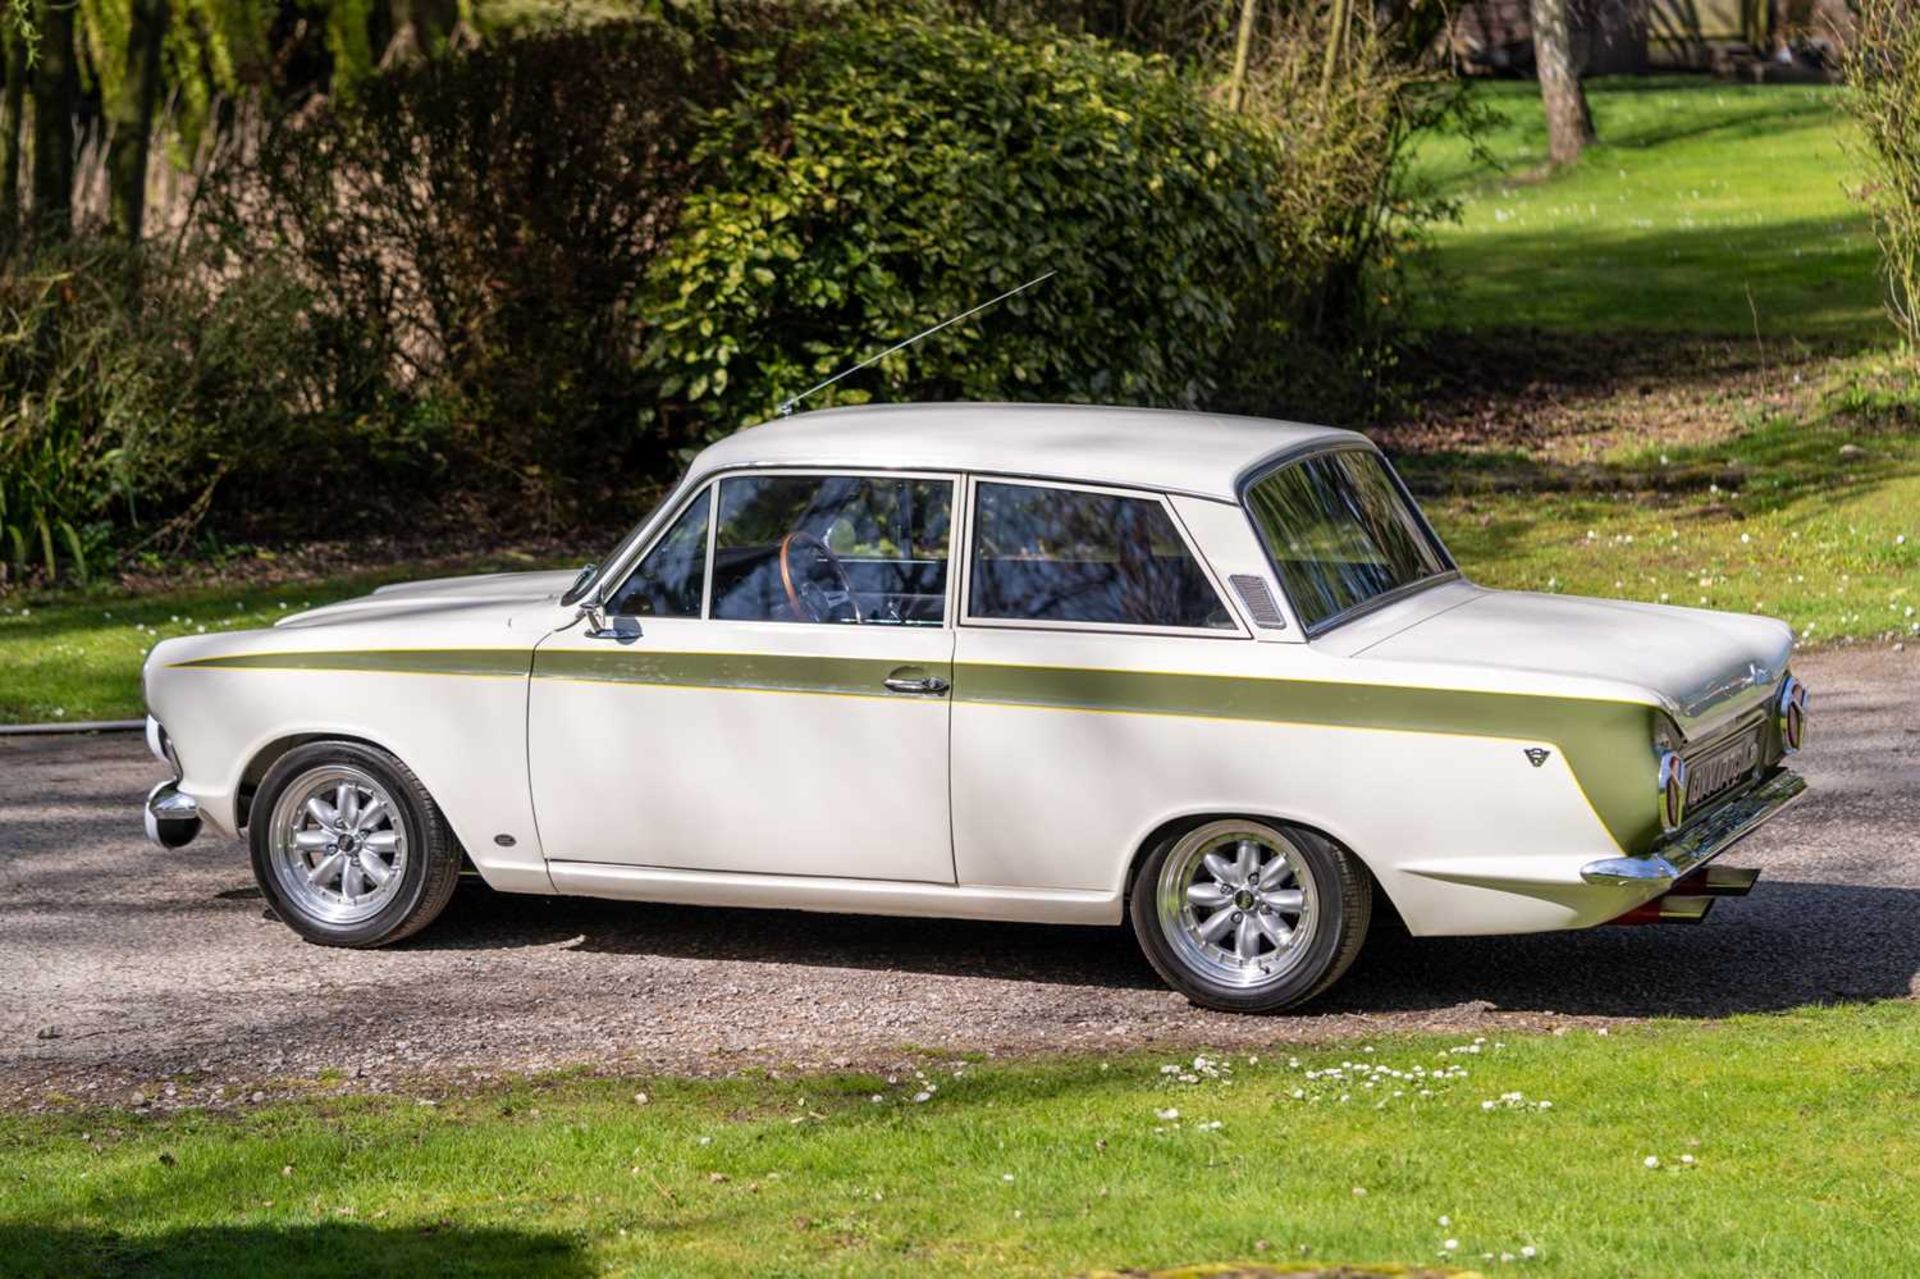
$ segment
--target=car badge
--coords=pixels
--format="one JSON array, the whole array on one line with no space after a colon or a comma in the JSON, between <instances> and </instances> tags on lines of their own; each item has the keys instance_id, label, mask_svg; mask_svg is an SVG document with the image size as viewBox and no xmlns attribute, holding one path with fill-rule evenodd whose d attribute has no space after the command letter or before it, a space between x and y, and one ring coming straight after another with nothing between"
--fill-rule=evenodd
<instances>
[{"instance_id":1,"label":"car badge","mask_svg":"<svg viewBox=\"0 0 1920 1279\"><path fill-rule=\"evenodd\" d=\"M1536 768L1542 767L1550 756L1551 752L1545 748L1534 747L1525 749L1525 754L1531 764Z\"/></svg>"}]
</instances>

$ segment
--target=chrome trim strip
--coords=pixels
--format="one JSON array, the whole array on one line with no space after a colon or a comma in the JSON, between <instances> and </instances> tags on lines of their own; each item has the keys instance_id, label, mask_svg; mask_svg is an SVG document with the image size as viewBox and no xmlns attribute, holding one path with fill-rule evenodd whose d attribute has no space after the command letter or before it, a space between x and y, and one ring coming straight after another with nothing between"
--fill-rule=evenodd
<instances>
[{"instance_id":1,"label":"chrome trim strip","mask_svg":"<svg viewBox=\"0 0 1920 1279\"><path fill-rule=\"evenodd\" d=\"M1803 777L1782 767L1745 796L1729 801L1690 828L1665 841L1644 857L1609 858L1586 864L1581 871L1582 881L1597 886L1669 886L1695 867L1719 855L1776 816L1807 790Z\"/></svg>"}]
</instances>

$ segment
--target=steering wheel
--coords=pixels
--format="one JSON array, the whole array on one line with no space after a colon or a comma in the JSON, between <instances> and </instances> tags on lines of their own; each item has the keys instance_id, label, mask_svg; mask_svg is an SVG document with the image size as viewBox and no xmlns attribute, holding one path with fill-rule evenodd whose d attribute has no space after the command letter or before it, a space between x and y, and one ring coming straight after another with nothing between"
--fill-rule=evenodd
<instances>
[{"instance_id":1,"label":"steering wheel","mask_svg":"<svg viewBox=\"0 0 1920 1279\"><path fill-rule=\"evenodd\" d=\"M781 580L789 605L796 617L804 616L817 623L831 621L831 610L841 602L804 575L795 573L792 561L793 550L798 546L808 547L825 564L838 584L840 594L851 611L854 623L863 623L865 619L843 563L822 538L797 529L785 536L779 546L778 558Z\"/></svg>"}]
</instances>

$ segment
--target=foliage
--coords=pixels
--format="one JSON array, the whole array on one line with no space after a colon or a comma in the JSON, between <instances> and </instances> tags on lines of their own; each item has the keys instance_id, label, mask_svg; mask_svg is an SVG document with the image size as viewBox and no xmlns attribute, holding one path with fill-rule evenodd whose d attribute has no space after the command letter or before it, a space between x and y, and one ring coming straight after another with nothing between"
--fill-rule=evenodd
<instances>
[{"instance_id":1,"label":"foliage","mask_svg":"<svg viewBox=\"0 0 1920 1279\"><path fill-rule=\"evenodd\" d=\"M698 106L727 84L717 46L696 47L686 33L655 22L540 33L447 57L416 62L367 81L350 100L331 102L271 127L251 163L225 175L207 199L212 237L237 273L285 268L307 288L326 399L367 419L406 413L437 425L417 440L462 479L490 490L543 492L550 476L615 479L635 450L631 426L647 402L648 385L632 372L635 348L628 303L675 221L688 181L687 152Z\"/></svg>"},{"instance_id":2,"label":"foliage","mask_svg":"<svg viewBox=\"0 0 1920 1279\"><path fill-rule=\"evenodd\" d=\"M235 108L167 237L120 256L85 235L66 249L19 245L0 259L0 288L38 316L6 382L25 415L6 431L8 519L42 571L94 562L105 545L179 536L206 513L249 535L421 520L420 485L513 525L578 526L670 472L688 447L749 422L860 357L1050 269L1046 285L884 361L813 402L943 398L1097 400L1343 416L1327 406L1372 382L1387 275L1408 229L1436 211L1399 183L1401 139L1422 116L1420 81L1367 23L1330 89L1308 75L1311 23L1264 33L1251 111L1229 115L1215 102L1213 70L1027 24L1017 36L953 18L934 4L893 11L774 3L656 8L650 17L528 28L382 68L292 113ZM244 83L265 48L183 8L213 83ZM127 0L83 0L96 58L126 27ZM95 255L82 286L49 287L47 273Z\"/></svg>"},{"instance_id":3,"label":"foliage","mask_svg":"<svg viewBox=\"0 0 1920 1279\"><path fill-rule=\"evenodd\" d=\"M50 577L63 570L81 578L99 561L116 520L132 522L143 501L174 511L202 512L222 477L269 481L326 433L324 417L296 412L313 391L298 384L299 370L311 363L303 353L302 297L266 272L214 293L194 266L95 242L82 242L11 259L0 273L0 557L16 577L31 564Z\"/></svg>"},{"instance_id":4,"label":"foliage","mask_svg":"<svg viewBox=\"0 0 1920 1279\"><path fill-rule=\"evenodd\" d=\"M1223 356L1245 298L1288 270L1267 237L1269 142L1256 130L1211 109L1169 65L1057 33L1021 42L987 29L906 16L825 25L741 54L739 97L714 115L695 156L702 182L637 306L651 337L642 364L663 376L662 398L713 433L766 417L778 403L870 352L1050 269L1060 273L1040 288L900 354L812 402L939 398L1096 400L1185 405L1205 403L1221 381Z\"/></svg>"},{"instance_id":5,"label":"foliage","mask_svg":"<svg viewBox=\"0 0 1920 1279\"><path fill-rule=\"evenodd\" d=\"M1432 5L1413 4L1398 24L1363 15L1344 36L1331 64L1317 13L1280 9L1259 25L1251 52L1245 108L1273 140L1266 184L1271 203L1264 234L1278 260L1288 264L1237 331L1232 404L1253 412L1289 411L1363 424L1392 393L1392 368L1411 286L1407 266L1433 226L1456 216L1456 202L1408 165L1412 143L1423 134L1466 131L1480 122L1463 85L1408 44L1431 38Z\"/></svg>"},{"instance_id":6,"label":"foliage","mask_svg":"<svg viewBox=\"0 0 1920 1279\"><path fill-rule=\"evenodd\" d=\"M1857 0L1856 30L1847 43L1846 72L1849 87L1844 101L1860 128L1862 154L1871 179L1861 193L1873 215L1890 291L1888 310L1910 351L1920 358L1920 15L1908 0Z\"/></svg>"}]
</instances>

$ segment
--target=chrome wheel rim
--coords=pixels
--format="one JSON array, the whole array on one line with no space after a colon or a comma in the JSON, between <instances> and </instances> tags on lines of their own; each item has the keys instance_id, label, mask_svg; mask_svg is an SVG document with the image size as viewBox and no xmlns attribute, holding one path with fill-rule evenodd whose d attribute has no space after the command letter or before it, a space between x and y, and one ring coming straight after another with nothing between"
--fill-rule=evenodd
<instances>
[{"instance_id":1,"label":"chrome wheel rim","mask_svg":"<svg viewBox=\"0 0 1920 1279\"><path fill-rule=\"evenodd\" d=\"M1321 916L1315 886L1300 848L1279 831L1258 823L1227 821L1205 825L1183 836L1164 861L1157 886L1158 917L1162 932L1180 959L1193 971L1217 983L1243 989L1259 988L1282 980L1303 961L1319 928Z\"/></svg>"},{"instance_id":2,"label":"chrome wheel rim","mask_svg":"<svg viewBox=\"0 0 1920 1279\"><path fill-rule=\"evenodd\" d=\"M354 924L373 917L389 904L399 891L409 855L406 823L388 790L367 771L351 765L326 765L300 774L283 789L270 818L270 863L284 899L312 919L331 924Z\"/></svg>"}]
</instances>

